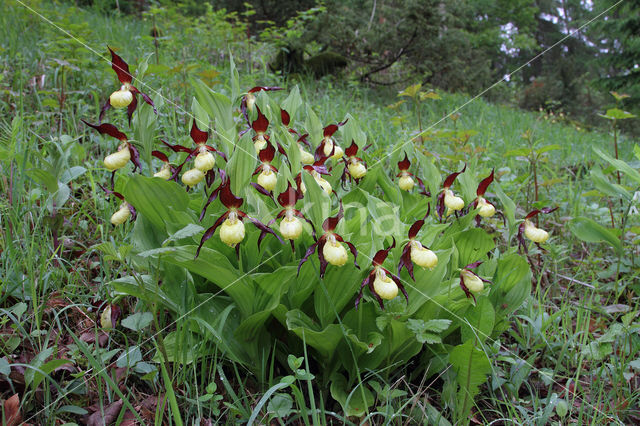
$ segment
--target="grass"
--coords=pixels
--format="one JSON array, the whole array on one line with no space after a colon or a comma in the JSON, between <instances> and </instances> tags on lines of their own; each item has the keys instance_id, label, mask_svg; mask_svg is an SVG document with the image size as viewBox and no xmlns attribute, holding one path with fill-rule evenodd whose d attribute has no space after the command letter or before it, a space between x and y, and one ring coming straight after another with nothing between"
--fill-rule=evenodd
<instances>
[{"instance_id":1,"label":"grass","mask_svg":"<svg viewBox=\"0 0 640 426\"><path fill-rule=\"evenodd\" d=\"M0 15L0 61L3 65L0 102L1 197L0 283L0 389L2 400L19 393L22 418L32 423L80 422L84 415L119 423L140 416L142 422L194 423L199 418L228 423L253 419L264 422L278 412L280 423L361 422L357 417L346 418L329 393L304 378L305 371L318 376L321 366L312 365L305 354L304 364L283 373L274 366L275 346L265 348L264 378L252 377L228 359L211 340L193 341L187 320L174 321L157 308L128 297L122 301L128 313L152 313L153 323L138 322L105 334L98 318L110 296L105 284L129 272L118 260L126 256L131 236L107 222L116 202L105 200L96 184L105 180L98 161L105 153L82 128L79 118L97 118L100 103L114 83L110 69L87 46L105 56L105 43L120 49L137 62L154 51L149 22L121 16L104 16L64 4L30 1L28 5L87 45L81 45L14 0L9 0L7 13ZM624 235L627 250L621 260L606 243L585 244L567 230L571 217L587 216L606 226L610 211L604 197L583 195L595 188L588 172L595 167L607 167L591 149L610 145L611 135L564 118L497 105L465 95L442 93L442 99L425 102L422 113L427 132L426 152L440 153L443 168L455 168L459 158L469 158L483 170L495 167L503 188L518 204L533 208L552 204L560 207L549 253L534 259L536 287L502 335L482 348L494 359L490 377L474 404L475 420L523 423L572 422L596 424L639 421L640 341L638 337L638 216L631 217L631 231ZM346 80L298 78L285 81L267 72L262 58L248 64L243 36L227 27L217 31L203 24L186 28L169 10L157 14L164 33L160 43L160 65L152 66L145 83L159 90L182 109L159 108L165 124L159 131L177 144L185 140L186 111L190 109L188 78L215 69L216 87L226 91L229 79L227 62L231 51L241 71L242 85L299 85L303 99L310 101L322 122L338 122L349 113L362 124L368 139L389 144L399 151L420 149L413 141L417 123L409 107L388 108L399 100L396 88L368 88ZM415 376L410 365L395 371L361 371L362 377L377 379L386 391L367 418L372 423L417 424L447 412L452 390L447 388L449 369L440 377ZM533 194L531 164L517 150L527 146L526 130L536 148L558 144L537 162L541 185L538 201ZM69 198L62 203L58 184L74 166L85 170L68 182ZM634 164L632 140L621 138L621 158ZM472 134L467 142L451 138L454 131ZM459 108L460 118L455 122L446 116ZM51 177L36 172L45 168L49 161ZM291 383L279 381L286 374L296 379ZM59 357L71 360L67 365L54 363ZM118 403L129 408L112 414Z\"/></svg>"}]
</instances>

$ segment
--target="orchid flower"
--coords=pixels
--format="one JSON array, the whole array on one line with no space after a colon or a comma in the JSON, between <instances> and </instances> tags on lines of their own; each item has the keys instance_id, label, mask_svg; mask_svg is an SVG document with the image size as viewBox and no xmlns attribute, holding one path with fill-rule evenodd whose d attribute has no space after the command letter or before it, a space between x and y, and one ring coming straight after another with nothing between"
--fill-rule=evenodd
<instances>
[{"instance_id":1,"label":"orchid flower","mask_svg":"<svg viewBox=\"0 0 640 426\"><path fill-rule=\"evenodd\" d=\"M395 247L395 237L391 246L385 249L377 251L373 258L371 271L367 275L360 286L360 290L355 302L355 307L357 308L363 296L363 289L367 286L378 302L382 310L384 310L383 300L390 300L394 298L398 295L398 288L403 293L408 305L408 295L399 277L394 275L388 270L382 266L388 255L390 250Z\"/></svg>"},{"instance_id":2,"label":"orchid flower","mask_svg":"<svg viewBox=\"0 0 640 426\"><path fill-rule=\"evenodd\" d=\"M299 219L302 219L311 225L314 240L316 239L315 234L315 229L313 224L309 219L305 217L301 211L295 209L295 204L303 198L303 194L289 183L287 189L277 197L278 202L284 209L279 212L266 226L271 226L278 219L283 219L280 223L280 232L283 238L290 241L292 252L295 252L294 240L298 239L301 236L303 227ZM266 234L262 232L258 240L258 246Z\"/></svg>"},{"instance_id":3,"label":"orchid flower","mask_svg":"<svg viewBox=\"0 0 640 426\"><path fill-rule=\"evenodd\" d=\"M354 258L354 265L359 269L357 262L357 250L353 244L345 240L338 234L334 232L338 224L344 213L342 203L340 202L339 212L336 216L327 218L322 224L323 234L319 239L308 248L298 267L298 275L302 266L316 250L320 264L320 278L324 277L327 265L342 266L347 262L348 256L345 247L340 243L345 243L349 248Z\"/></svg>"},{"instance_id":4,"label":"orchid flower","mask_svg":"<svg viewBox=\"0 0 640 426\"><path fill-rule=\"evenodd\" d=\"M136 95L140 94L145 102L153 108L155 113L158 113L153 102L149 96L142 92L132 85L133 77L129 70L128 64L108 46L112 59L112 68L116 73L119 80L122 85L120 89L112 93L107 101L101 109L99 116L99 122L101 123L105 113L110 107L117 108L122 108L127 107L127 112L129 123L131 122L131 118L137 107L137 100Z\"/></svg>"},{"instance_id":5,"label":"orchid flower","mask_svg":"<svg viewBox=\"0 0 640 426\"><path fill-rule=\"evenodd\" d=\"M218 155L226 161L227 157L224 153L207 144L209 136L208 132L199 129L194 118L190 133L190 137L197 146L193 149L180 145L172 145L163 140L162 141L165 145L175 152L184 152L188 154L184 161L175 169L172 178L175 178L180 172L186 163L195 155L194 167L186 172L182 176L182 182L189 187L195 186L207 176L207 185L211 185L216 176L213 170L215 163L215 158L212 152Z\"/></svg>"},{"instance_id":6,"label":"orchid flower","mask_svg":"<svg viewBox=\"0 0 640 426\"><path fill-rule=\"evenodd\" d=\"M297 136L297 145L300 151L300 157L301 163L306 164L313 164L315 160L314 161L314 156L304 149L301 143L303 143L307 148L311 148L310 144L306 138L308 137L308 133L303 134L301 135L298 131L294 129L289 126L291 119L289 113L285 110L281 108L281 121L284 126L288 129L288 132Z\"/></svg>"},{"instance_id":7,"label":"orchid flower","mask_svg":"<svg viewBox=\"0 0 640 426\"><path fill-rule=\"evenodd\" d=\"M444 181L442 190L438 196L437 203L437 211L438 217L442 220L443 215L445 212L445 207L447 208L446 215L447 216L456 211L456 213L464 208L464 200L460 197L455 195L450 188L459 174L463 173L466 169L466 163L461 171L450 174Z\"/></svg>"},{"instance_id":8,"label":"orchid flower","mask_svg":"<svg viewBox=\"0 0 640 426\"><path fill-rule=\"evenodd\" d=\"M410 228L408 234L409 240L403 249L400 262L398 266L398 274L399 276L403 267L406 268L411 278L415 281L413 270L414 263L415 264L424 268L433 269L438 263L438 257L433 251L423 246L421 242L416 240L415 238L423 226L430 212L430 205L424 218L415 222Z\"/></svg>"},{"instance_id":9,"label":"orchid flower","mask_svg":"<svg viewBox=\"0 0 640 426\"><path fill-rule=\"evenodd\" d=\"M405 158L397 163L399 171L396 177L399 177L398 185L401 190L407 191L411 191L415 185L414 177L416 179L421 190L420 193L427 196L430 196L430 194L426 189L424 184L422 180L408 171L411 165L411 164L405 151Z\"/></svg>"},{"instance_id":10,"label":"orchid flower","mask_svg":"<svg viewBox=\"0 0 640 426\"><path fill-rule=\"evenodd\" d=\"M262 91L273 91L282 90L282 88L278 87L257 86L250 89L245 96L243 96L241 103L241 110L244 117L247 123L250 123L249 114L254 109L256 101L256 96L253 94Z\"/></svg>"},{"instance_id":11,"label":"orchid flower","mask_svg":"<svg viewBox=\"0 0 640 426\"><path fill-rule=\"evenodd\" d=\"M116 152L111 154L104 158L103 162L106 168L112 172L111 179L111 187L113 188L115 172L126 165L130 160L134 165L133 173L137 169L141 169L139 158L139 151L128 140L126 135L118 130L114 125L106 123L95 125L83 120L82 121L87 125L95 129L101 134L106 134L117 139L121 142Z\"/></svg>"},{"instance_id":12,"label":"orchid flower","mask_svg":"<svg viewBox=\"0 0 640 426\"><path fill-rule=\"evenodd\" d=\"M355 141L352 141L352 144L345 150L346 158L343 158L345 164L345 168L342 177L343 184L346 179L354 179L357 184L366 174L367 170L366 164L364 160L356 156L359 148Z\"/></svg>"},{"instance_id":13,"label":"orchid flower","mask_svg":"<svg viewBox=\"0 0 640 426\"><path fill-rule=\"evenodd\" d=\"M257 219L251 217L244 212L240 210L244 200L236 196L231 192L230 185L230 181L225 174L219 187L215 190L216 194L219 193L221 202L228 210L219 217L211 227L206 230L197 249L195 257L197 258L204 243L213 236L217 228L220 227L220 240L224 243L231 247L235 247L237 254L239 249L238 244L245 238L245 228L243 220L247 219L255 226L262 231L274 235L280 242L284 243L280 237L272 230Z\"/></svg>"},{"instance_id":14,"label":"orchid flower","mask_svg":"<svg viewBox=\"0 0 640 426\"><path fill-rule=\"evenodd\" d=\"M137 215L135 208L129 203L125 201L124 197L121 193L111 190L106 189L102 185L98 184L101 189L108 195L113 195L122 201L122 202L119 208L116 212L111 215L110 221L112 225L117 226L123 224L131 218L131 220L135 220Z\"/></svg>"},{"instance_id":15,"label":"orchid flower","mask_svg":"<svg viewBox=\"0 0 640 426\"><path fill-rule=\"evenodd\" d=\"M475 217L478 224L481 216L482 217L486 218L494 216L496 212L495 206L484 198L484 195L489 185L493 182L494 178L494 171L493 168L491 174L486 178L481 181L477 188L476 195L477 193L477 198L473 201L472 206L474 209L478 208L478 216Z\"/></svg>"},{"instance_id":16,"label":"orchid flower","mask_svg":"<svg viewBox=\"0 0 640 426\"><path fill-rule=\"evenodd\" d=\"M304 165L303 170L311 174L323 190L330 196L332 192L332 187L330 183L321 176L324 175L331 175L324 164L328 157L324 157L311 165ZM299 190L304 194L306 193L306 187L303 182L301 172L295 178L295 180Z\"/></svg>"},{"instance_id":17,"label":"orchid flower","mask_svg":"<svg viewBox=\"0 0 640 426\"><path fill-rule=\"evenodd\" d=\"M160 178L164 180L177 180L177 176L175 176L176 172L176 168L170 164L167 155L160 151L154 150L152 152L152 156L158 159L164 163L160 170L152 176Z\"/></svg>"},{"instance_id":18,"label":"orchid flower","mask_svg":"<svg viewBox=\"0 0 640 426\"><path fill-rule=\"evenodd\" d=\"M259 158L262 164L255 169L252 176L258 174L257 183L252 183L252 185L260 192L265 195L272 196L272 192L276 185L278 169L271 164L274 158L276 150L270 142L266 142L266 147L259 152Z\"/></svg>"},{"instance_id":19,"label":"orchid flower","mask_svg":"<svg viewBox=\"0 0 640 426\"><path fill-rule=\"evenodd\" d=\"M327 126L323 130L323 139L320 144L317 148L315 152L315 160L317 161L324 157L329 157L335 159L340 159L344 154L343 149L335 143L333 136L338 129L342 126L345 125L348 120Z\"/></svg>"},{"instance_id":20,"label":"orchid flower","mask_svg":"<svg viewBox=\"0 0 640 426\"><path fill-rule=\"evenodd\" d=\"M484 283L490 283L492 282L479 276L472 272L471 270L479 266L483 261L478 261L467 265L461 270L460 275L460 286L464 292L467 298L472 298L476 301L475 293L481 292L484 288Z\"/></svg>"},{"instance_id":21,"label":"orchid flower","mask_svg":"<svg viewBox=\"0 0 640 426\"><path fill-rule=\"evenodd\" d=\"M537 227L531 220L534 217L541 213L544 214L548 214L558 209L558 207L552 208L545 207L547 208L537 209L532 211L527 214L523 222L519 225L517 237L519 249L523 249L524 253L528 253L527 245L524 237L532 241L542 250L540 244L546 242L549 237L549 233L546 231Z\"/></svg>"}]
</instances>

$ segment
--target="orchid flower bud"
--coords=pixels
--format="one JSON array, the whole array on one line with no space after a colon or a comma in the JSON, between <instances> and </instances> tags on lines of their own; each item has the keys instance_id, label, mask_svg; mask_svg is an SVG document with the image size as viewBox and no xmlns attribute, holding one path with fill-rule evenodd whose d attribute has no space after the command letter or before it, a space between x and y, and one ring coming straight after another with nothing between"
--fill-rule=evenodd
<instances>
[{"instance_id":1,"label":"orchid flower bud","mask_svg":"<svg viewBox=\"0 0 640 426\"><path fill-rule=\"evenodd\" d=\"M103 311L100 316L100 324L103 329L108 330L114 329L113 328L113 324L111 318L112 314L112 310L111 305L107 305L107 306Z\"/></svg>"},{"instance_id":2,"label":"orchid flower bud","mask_svg":"<svg viewBox=\"0 0 640 426\"><path fill-rule=\"evenodd\" d=\"M103 161L106 168L110 171L114 171L119 169L123 167L130 161L131 157L130 151L127 143L123 143L118 149L118 151L107 156Z\"/></svg>"},{"instance_id":3,"label":"orchid flower bud","mask_svg":"<svg viewBox=\"0 0 640 426\"><path fill-rule=\"evenodd\" d=\"M264 188L268 191L272 191L276 186L277 180L277 175L269 167L265 167L265 168L258 176L257 180L258 184Z\"/></svg>"},{"instance_id":4,"label":"orchid flower bud","mask_svg":"<svg viewBox=\"0 0 640 426\"><path fill-rule=\"evenodd\" d=\"M251 93L248 93L246 96L246 100L247 110L249 111L253 111L256 101L256 96Z\"/></svg>"},{"instance_id":5,"label":"orchid flower bud","mask_svg":"<svg viewBox=\"0 0 640 426\"><path fill-rule=\"evenodd\" d=\"M280 231L282 236L286 239L291 240L295 240L301 236L303 227L300 220L294 216L287 214L287 216L281 221L280 226Z\"/></svg>"},{"instance_id":6,"label":"orchid flower bud","mask_svg":"<svg viewBox=\"0 0 640 426\"><path fill-rule=\"evenodd\" d=\"M527 238L536 243L543 243L547 241L549 237L549 233L542 229L536 227L531 221L525 219L524 233Z\"/></svg>"},{"instance_id":7,"label":"orchid flower bud","mask_svg":"<svg viewBox=\"0 0 640 426\"><path fill-rule=\"evenodd\" d=\"M308 152L304 150L300 145L299 147L301 156L300 158L302 163L305 164L313 164L315 161L314 156Z\"/></svg>"},{"instance_id":8,"label":"orchid flower bud","mask_svg":"<svg viewBox=\"0 0 640 426\"><path fill-rule=\"evenodd\" d=\"M162 166L162 168L152 176L160 178L164 180L168 180L172 177L171 166L167 163Z\"/></svg>"},{"instance_id":9,"label":"orchid flower bud","mask_svg":"<svg viewBox=\"0 0 640 426\"><path fill-rule=\"evenodd\" d=\"M447 188L445 190L444 203L447 208L451 211L458 211L464 208L464 200L460 197L454 195L453 191Z\"/></svg>"},{"instance_id":10,"label":"orchid flower bud","mask_svg":"<svg viewBox=\"0 0 640 426\"><path fill-rule=\"evenodd\" d=\"M464 284L471 293L477 293L481 292L484 288L484 284L482 280L475 274L469 270L463 269L461 272L462 279Z\"/></svg>"},{"instance_id":11,"label":"orchid flower bud","mask_svg":"<svg viewBox=\"0 0 640 426\"><path fill-rule=\"evenodd\" d=\"M121 89L112 93L110 96L109 101L113 108L124 108L129 106L133 100L133 95L129 88L127 84L122 85Z\"/></svg>"},{"instance_id":12,"label":"orchid flower bud","mask_svg":"<svg viewBox=\"0 0 640 426\"><path fill-rule=\"evenodd\" d=\"M335 266L343 266L347 262L348 258L347 252L343 245L340 242L336 241L334 236L330 235L328 240L323 248L323 254L326 261Z\"/></svg>"},{"instance_id":13,"label":"orchid flower bud","mask_svg":"<svg viewBox=\"0 0 640 426\"><path fill-rule=\"evenodd\" d=\"M245 227L242 221L238 219L237 214L232 212L226 220L223 223L220 228L220 238L222 242L230 246L230 247L234 247L244 239L245 235Z\"/></svg>"},{"instance_id":14,"label":"orchid flower bud","mask_svg":"<svg viewBox=\"0 0 640 426\"><path fill-rule=\"evenodd\" d=\"M312 174L316 181L321 187L328 195L331 195L332 191L332 187L330 183L321 176L318 172L314 170ZM306 188L302 189L301 187L302 192L304 193L306 192Z\"/></svg>"},{"instance_id":15,"label":"orchid flower bud","mask_svg":"<svg viewBox=\"0 0 640 426\"><path fill-rule=\"evenodd\" d=\"M206 148L201 148L199 153L197 155L194 162L195 168L205 173L212 169L215 165L215 159L212 153L206 150Z\"/></svg>"},{"instance_id":16,"label":"orchid flower bud","mask_svg":"<svg viewBox=\"0 0 640 426\"><path fill-rule=\"evenodd\" d=\"M120 225L126 222L130 218L131 214L130 210L127 204L123 203L117 211L111 216L110 221L114 226Z\"/></svg>"},{"instance_id":17,"label":"orchid flower bud","mask_svg":"<svg viewBox=\"0 0 640 426\"><path fill-rule=\"evenodd\" d=\"M401 176L398 182L398 184L401 190L410 191L414 187L415 183L412 177L408 175L405 175Z\"/></svg>"},{"instance_id":18,"label":"orchid flower bud","mask_svg":"<svg viewBox=\"0 0 640 426\"><path fill-rule=\"evenodd\" d=\"M390 300L396 297L398 293L398 286L392 279L388 277L386 273L383 269L380 268L376 270L376 276L373 284L375 292L384 300Z\"/></svg>"},{"instance_id":19,"label":"orchid flower bud","mask_svg":"<svg viewBox=\"0 0 640 426\"><path fill-rule=\"evenodd\" d=\"M413 240L411 243L411 260L413 263L422 267L431 269L438 265L438 257L433 251L423 247L419 241Z\"/></svg>"},{"instance_id":20,"label":"orchid flower bud","mask_svg":"<svg viewBox=\"0 0 640 426\"><path fill-rule=\"evenodd\" d=\"M486 218L491 217L496 213L496 210L494 206L490 203L486 201L486 199L481 196L479 196L477 200L477 206L479 210L478 213L481 216Z\"/></svg>"},{"instance_id":21,"label":"orchid flower bud","mask_svg":"<svg viewBox=\"0 0 640 426\"><path fill-rule=\"evenodd\" d=\"M266 139L265 139L263 134L259 134L254 142L254 146L256 151L256 153L258 153L263 149L266 147L267 143Z\"/></svg>"},{"instance_id":22,"label":"orchid flower bud","mask_svg":"<svg viewBox=\"0 0 640 426\"><path fill-rule=\"evenodd\" d=\"M182 182L186 185L190 187L194 186L204 179L205 175L201 170L195 168L189 170L182 175Z\"/></svg>"},{"instance_id":23,"label":"orchid flower bud","mask_svg":"<svg viewBox=\"0 0 640 426\"><path fill-rule=\"evenodd\" d=\"M366 166L361 162L355 159L350 162L348 166L349 174L355 179L359 179L365 176L367 172Z\"/></svg>"}]
</instances>

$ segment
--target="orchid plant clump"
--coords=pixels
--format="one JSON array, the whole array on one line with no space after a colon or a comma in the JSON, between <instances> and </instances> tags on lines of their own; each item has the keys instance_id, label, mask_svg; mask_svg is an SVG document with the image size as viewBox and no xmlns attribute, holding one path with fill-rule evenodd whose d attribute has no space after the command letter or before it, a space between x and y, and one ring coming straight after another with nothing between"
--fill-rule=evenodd
<instances>
[{"instance_id":1,"label":"orchid plant clump","mask_svg":"<svg viewBox=\"0 0 640 426\"><path fill-rule=\"evenodd\" d=\"M111 285L119 293L139 295L137 282L172 273L155 292L162 296L153 302L178 315L181 312L191 311L189 329L224 349L225 355L252 370L267 364L264 357L276 335L282 342L277 350L292 351L304 341L320 365L327 365L322 379L349 394L357 378L354 363L369 369L387 367L387 361L404 362L417 355L427 363L434 352L423 350L424 340L416 333L416 321L447 320L447 333L435 339L434 348L462 347L461 334L453 331L467 325L467 318L479 304L491 304L494 318L504 319L521 305L531 285L530 266L508 240L499 240L510 233L490 233L485 228L517 229L517 242L525 251L524 237L542 245L549 235L531 221L537 213L550 213L551 209L535 210L520 221L488 221L481 226L480 218L489 218L500 213L486 193L496 176L472 159L458 171L446 177L440 191L432 195L423 180L425 169L435 170L442 165L422 157L409 159L409 151L396 154L396 149L383 141L367 141L364 133L355 131L359 124L350 116L334 124L323 126L313 114L301 122L300 113L306 104L296 89L284 103L276 102L283 89L275 86L257 86L242 94L233 91L214 93L203 84L195 84L194 113L189 135L195 147L169 143L155 133L143 136L160 143L150 149L129 139L113 124L83 122L103 135L111 136L120 142L116 151L104 160L106 170L112 173L111 193L124 201L110 219L114 226L125 226L131 220L135 247L128 259L140 277L119 277ZM114 69L132 100L128 104L129 118L135 112L134 98L139 93L150 106L153 102L131 85L133 80L124 61L112 52ZM178 308L171 296L180 294L180 301L207 300L196 309L193 305ZM115 94L108 104L114 107L122 107L130 99L126 93ZM346 412L354 412L348 401L331 392ZM140 165L140 149L157 164ZM200 294L224 293L224 298L209 298ZM232 62L232 88L238 86ZM367 271L360 271L359 264L372 264ZM133 162L133 173L125 168L128 162ZM442 338L448 336L448 346L442 346ZM484 177L476 187L476 174ZM388 172L397 163L398 173ZM245 228L247 220L257 229ZM455 182L462 172L466 178Z\"/></svg>"}]
</instances>

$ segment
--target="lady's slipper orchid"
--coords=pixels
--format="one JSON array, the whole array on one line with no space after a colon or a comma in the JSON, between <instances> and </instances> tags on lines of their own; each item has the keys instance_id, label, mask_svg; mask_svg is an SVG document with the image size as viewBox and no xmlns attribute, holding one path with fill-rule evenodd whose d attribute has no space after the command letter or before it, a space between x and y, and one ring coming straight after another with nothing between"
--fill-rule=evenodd
<instances>
[{"instance_id":1,"label":"lady's slipper orchid","mask_svg":"<svg viewBox=\"0 0 640 426\"><path fill-rule=\"evenodd\" d=\"M450 174L445 180L443 184L443 188L441 192L438 196L437 205L437 213L441 221L444 213L445 215L445 207L447 208L446 215L447 216L454 212L456 213L464 208L464 200L460 197L456 196L450 188L459 174L463 173L466 169L466 163L461 171Z\"/></svg>"},{"instance_id":2,"label":"lady's slipper orchid","mask_svg":"<svg viewBox=\"0 0 640 426\"><path fill-rule=\"evenodd\" d=\"M135 220L137 215L135 209L132 205L125 201L124 196L118 192L108 190L100 185L99 186L104 192L109 195L113 195L122 201L120 206L117 211L112 214L110 221L112 225L117 226L124 224L128 219Z\"/></svg>"},{"instance_id":3,"label":"lady's slipper orchid","mask_svg":"<svg viewBox=\"0 0 640 426\"><path fill-rule=\"evenodd\" d=\"M175 171L175 166L171 165L166 155L160 151L154 150L152 152L152 156L162 161L163 165L160 170L152 176L160 178L164 180L171 180L174 175ZM173 179L177 181L177 177Z\"/></svg>"},{"instance_id":4,"label":"lady's slipper orchid","mask_svg":"<svg viewBox=\"0 0 640 426\"><path fill-rule=\"evenodd\" d=\"M519 249L523 249L524 253L528 253L528 249L524 237L532 241L541 249L540 244L546 242L549 237L549 233L546 231L537 227L531 220L531 219L541 213L548 214L558 209L558 207L553 208L543 208L539 210L537 209L528 213L523 222L519 225L517 237L519 245Z\"/></svg>"},{"instance_id":5,"label":"lady's slipper orchid","mask_svg":"<svg viewBox=\"0 0 640 426\"><path fill-rule=\"evenodd\" d=\"M231 247L235 247L237 253L239 248L238 245L245 237L245 227L242 219L248 219L250 222L264 233L269 233L275 236L279 241L283 243L280 237L271 229L257 219L251 217L244 212L239 210L243 203L243 199L235 196L231 191L230 186L230 181L224 174L220 185L214 192L220 195L220 199L222 203L228 210L218 218L212 226L206 230L197 249L195 257L197 258L202 247L205 242L212 237L218 227L220 227L220 237L221 241ZM201 217L202 219L206 206Z\"/></svg>"},{"instance_id":6,"label":"lady's slipper orchid","mask_svg":"<svg viewBox=\"0 0 640 426\"><path fill-rule=\"evenodd\" d=\"M255 93L262 91L273 91L282 90L282 88L278 87L257 86L250 89L245 96L243 96L241 103L241 109L242 113L246 120L246 122L250 124L249 113L253 111L256 102L256 98Z\"/></svg>"},{"instance_id":7,"label":"lady's slipper orchid","mask_svg":"<svg viewBox=\"0 0 640 426\"><path fill-rule=\"evenodd\" d=\"M173 171L172 180L180 173L186 162L195 156L194 164L194 168L184 173L182 177L183 183L190 187L196 185L206 177L208 186L212 184L215 178L215 174L213 170L215 165L215 158L212 153L217 154L226 161L227 157L224 153L207 144L209 136L208 132L199 129L194 118L190 132L190 136L197 147L193 149L180 145L172 145L163 140L164 144L175 152L184 152L188 154L184 161Z\"/></svg>"},{"instance_id":8,"label":"lady's slipper orchid","mask_svg":"<svg viewBox=\"0 0 640 426\"><path fill-rule=\"evenodd\" d=\"M388 255L390 250L395 247L395 238L392 245L388 248L377 251L373 259L372 265L373 267L361 284L360 290L355 302L355 307L357 308L363 296L363 289L368 286L372 294L376 298L382 310L384 310L383 300L390 300L396 297L399 289L403 293L408 305L408 295L399 277L394 275L388 270L382 266Z\"/></svg>"},{"instance_id":9,"label":"lady's slipper orchid","mask_svg":"<svg viewBox=\"0 0 640 426\"><path fill-rule=\"evenodd\" d=\"M477 197L472 204L473 209L478 209L478 215L475 219L477 224L480 224L481 217L487 218L491 217L495 215L497 211L495 207L491 202L487 201L484 197L486 191L489 185L493 182L494 178L494 171L493 168L491 174L486 178L482 180L478 186L476 193ZM502 215L501 213L498 214Z\"/></svg>"},{"instance_id":10,"label":"lady's slipper orchid","mask_svg":"<svg viewBox=\"0 0 640 426\"><path fill-rule=\"evenodd\" d=\"M271 226L278 219L282 219L280 223L280 232L283 238L290 241L292 251L295 251L294 241L301 236L303 229L300 219L304 220L311 225L314 239L315 241L315 229L312 222L303 215L299 210L295 209L295 204L303 198L303 194L289 183L288 188L277 197L278 202L284 209L279 212L266 226ZM262 232L258 240L258 246L266 234Z\"/></svg>"},{"instance_id":11,"label":"lady's slipper orchid","mask_svg":"<svg viewBox=\"0 0 640 426\"><path fill-rule=\"evenodd\" d=\"M267 142L265 148L260 151L259 158L262 164L255 169L253 176L258 174L257 183L251 183L259 192L272 197L272 192L276 185L278 169L271 164L274 158L276 150L271 143Z\"/></svg>"},{"instance_id":12,"label":"lady's slipper orchid","mask_svg":"<svg viewBox=\"0 0 640 426\"><path fill-rule=\"evenodd\" d=\"M317 161L311 165L306 165L302 168L304 170L312 175L320 187L330 196L332 192L332 187L330 183L321 176L324 175L331 175L324 164L328 157L323 157L321 160ZM304 195L306 192L306 188L302 179L301 172L295 178L298 188Z\"/></svg>"},{"instance_id":13,"label":"lady's slipper orchid","mask_svg":"<svg viewBox=\"0 0 640 426\"><path fill-rule=\"evenodd\" d=\"M323 140L317 148L315 152L315 160L317 161L324 157L329 157L333 159L340 159L344 155L344 151L334 142L333 136L338 129L345 124L348 120L348 119L344 121L337 124L333 124L326 126L323 130Z\"/></svg>"},{"instance_id":14,"label":"lady's slipper orchid","mask_svg":"<svg viewBox=\"0 0 640 426\"><path fill-rule=\"evenodd\" d=\"M141 169L138 150L128 140L126 135L118 130L114 125L106 123L95 125L83 120L82 121L87 125L95 129L101 134L106 134L114 138L118 139L121 143L118 148L117 152L109 155L104 159L104 164L107 169L112 172L112 182L113 180L113 174L119 169L125 166L130 160L134 165L133 173L137 169Z\"/></svg>"},{"instance_id":15,"label":"lady's slipper orchid","mask_svg":"<svg viewBox=\"0 0 640 426\"><path fill-rule=\"evenodd\" d=\"M354 265L359 269L357 262L357 250L353 244L345 240L338 234L334 232L340 220L343 216L343 207L340 201L339 213L334 217L330 217L325 220L322 225L324 233L318 240L308 248L298 267L298 274L302 266L316 250L320 263L320 278L324 277L327 265L331 264L335 266L342 266L348 261L348 255L345 248L341 243L345 243L349 248L354 258Z\"/></svg>"},{"instance_id":16,"label":"lady's slipper orchid","mask_svg":"<svg viewBox=\"0 0 640 426\"><path fill-rule=\"evenodd\" d=\"M256 153L258 153L266 147L269 137L266 133L269 125L269 122L265 115L261 112L259 108L256 106L258 117L252 122L251 127L255 132L256 134L253 138Z\"/></svg>"},{"instance_id":17,"label":"lady's slipper orchid","mask_svg":"<svg viewBox=\"0 0 640 426\"><path fill-rule=\"evenodd\" d=\"M398 267L398 276L404 266L413 280L415 281L413 270L414 264L425 268L431 269L438 265L438 257L433 251L423 246L421 242L417 241L415 238L423 226L430 212L430 206L424 218L415 222L410 228L408 233L409 241L404 247Z\"/></svg>"},{"instance_id":18,"label":"lady's slipper orchid","mask_svg":"<svg viewBox=\"0 0 640 426\"><path fill-rule=\"evenodd\" d=\"M479 276L472 272L472 270L479 266L483 261L478 261L465 266L460 273L460 286L464 292L467 298L473 298L476 302L475 294L481 292L484 288L484 283L490 283L492 282Z\"/></svg>"},{"instance_id":19,"label":"lady's slipper orchid","mask_svg":"<svg viewBox=\"0 0 640 426\"><path fill-rule=\"evenodd\" d=\"M411 191L415 185L414 177L418 184L421 190L420 193L427 196L430 196L430 193L426 189L424 184L422 180L408 171L411 165L411 164L405 151L405 158L397 163L399 171L396 177L399 177L398 184L401 190L407 191Z\"/></svg>"},{"instance_id":20,"label":"lady's slipper orchid","mask_svg":"<svg viewBox=\"0 0 640 426\"><path fill-rule=\"evenodd\" d=\"M150 97L132 85L133 77L129 70L128 64L110 48L108 48L111 54L112 60L112 68L116 73L121 84L121 88L111 94L108 100L101 109L99 116L99 122L102 122L105 113L110 107L117 108L123 108L127 107L127 114L130 123L133 114L137 107L137 100L136 95L140 94L145 102L149 104L157 114L157 111Z\"/></svg>"},{"instance_id":21,"label":"lady's slipper orchid","mask_svg":"<svg viewBox=\"0 0 640 426\"><path fill-rule=\"evenodd\" d=\"M311 148L311 146L307 139L308 134L301 135L298 131L290 127L289 126L291 119L289 113L285 110L281 108L281 119L282 123L288 130L288 132L297 136L297 143L300 153L300 159L302 164L313 164L315 160L313 155L306 151L301 144L302 143L308 147L306 148ZM283 151L279 149L279 151Z\"/></svg>"},{"instance_id":22,"label":"lady's slipper orchid","mask_svg":"<svg viewBox=\"0 0 640 426\"><path fill-rule=\"evenodd\" d=\"M352 141L352 144L345 150L346 158L343 158L345 164L345 168L342 177L343 184L346 179L354 179L357 184L366 174L367 172L366 162L365 164L364 160L356 156L359 148L355 141Z\"/></svg>"}]
</instances>

